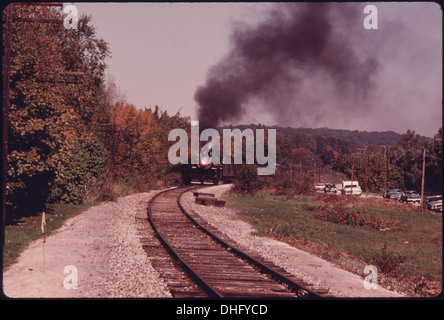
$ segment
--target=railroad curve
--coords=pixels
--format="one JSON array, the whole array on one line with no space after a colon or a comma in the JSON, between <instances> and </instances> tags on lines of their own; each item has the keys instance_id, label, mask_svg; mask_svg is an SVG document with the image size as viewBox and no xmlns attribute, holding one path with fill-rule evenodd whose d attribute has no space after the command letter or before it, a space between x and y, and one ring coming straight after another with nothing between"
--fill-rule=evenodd
<instances>
[{"instance_id":1,"label":"railroad curve","mask_svg":"<svg viewBox=\"0 0 444 320\"><path fill-rule=\"evenodd\" d=\"M298 283L280 270L276 270L265 263L236 248L219 237L196 221L181 205L180 200L183 193L200 187L185 187L166 190L153 197L148 204L148 219L162 245L180 266L188 276L200 289L192 289L196 297L221 298L289 299L300 298L322 298L324 292L316 292L307 288L306 284ZM177 288L177 297L182 297L180 288ZM188 293L188 297L193 295L193 293ZM181 287L180 283L175 285Z\"/></svg>"}]
</instances>

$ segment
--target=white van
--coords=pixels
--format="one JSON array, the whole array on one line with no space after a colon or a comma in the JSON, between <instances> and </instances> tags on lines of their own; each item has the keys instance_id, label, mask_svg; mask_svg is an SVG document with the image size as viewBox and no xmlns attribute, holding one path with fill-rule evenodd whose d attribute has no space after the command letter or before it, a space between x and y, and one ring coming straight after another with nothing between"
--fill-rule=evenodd
<instances>
[{"instance_id":1,"label":"white van","mask_svg":"<svg viewBox=\"0 0 444 320\"><path fill-rule=\"evenodd\" d=\"M362 194L362 190L359 185L358 181L343 181L342 184L342 188L341 193L347 195L360 195Z\"/></svg>"}]
</instances>

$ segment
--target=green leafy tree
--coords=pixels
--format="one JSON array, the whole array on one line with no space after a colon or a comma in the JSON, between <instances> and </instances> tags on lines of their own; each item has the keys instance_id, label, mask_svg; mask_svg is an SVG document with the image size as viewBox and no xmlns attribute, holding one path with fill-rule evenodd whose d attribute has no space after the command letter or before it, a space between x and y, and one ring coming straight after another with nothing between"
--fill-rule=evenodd
<instances>
[{"instance_id":1,"label":"green leafy tree","mask_svg":"<svg viewBox=\"0 0 444 320\"><path fill-rule=\"evenodd\" d=\"M345 173L350 180L353 174L353 179L359 182L360 186L363 187L367 184L367 191L378 191L386 186L387 182L387 160L382 153L369 153L365 154L345 154L338 157L334 163L333 169ZM389 163L388 168L389 172L388 177L389 181L388 182L389 187L403 188L403 179L399 168L394 165Z\"/></svg>"},{"instance_id":2,"label":"green leafy tree","mask_svg":"<svg viewBox=\"0 0 444 320\"><path fill-rule=\"evenodd\" d=\"M83 24L79 31L69 31L58 25L39 23L29 23L13 22L13 28L11 54L10 103L8 137L8 157L7 206L9 219L25 214L42 210L48 201L59 201L80 202L84 193L84 185L87 180L99 177L103 170L104 148L89 129L91 120L103 113L105 106L97 101L103 98L102 72L104 55L94 53L108 51L102 41L95 42L96 50L90 45L85 45L86 39L94 39L94 33L87 27L89 20L82 18ZM59 11L48 7L29 6L16 4L13 10L13 16L41 19L63 19ZM84 84L89 87L89 92L81 92L77 84L67 84L58 75L66 71L84 71ZM77 42L81 50L77 51L63 46ZM82 167L80 163L96 163L97 167L93 168L89 165ZM88 96L99 98L89 100ZM97 105L102 105L102 110L98 109ZM97 86L89 86L94 82ZM95 147L93 151L89 143Z\"/></svg>"},{"instance_id":3,"label":"green leafy tree","mask_svg":"<svg viewBox=\"0 0 444 320\"><path fill-rule=\"evenodd\" d=\"M428 140L425 145L426 149L426 159L425 182L425 188L428 193L433 194L442 192L442 177L443 173L442 168L442 161L443 157L442 148L443 144L442 135L442 126L435 135L433 140Z\"/></svg>"},{"instance_id":4,"label":"green leafy tree","mask_svg":"<svg viewBox=\"0 0 444 320\"><path fill-rule=\"evenodd\" d=\"M65 80L73 80L79 82L74 85L68 85L60 86L67 104L73 107L76 112L80 115L84 124L91 125L98 122L105 123L109 121L112 106L106 97L105 74L106 67L105 59L110 56L108 44L101 38L97 38L95 29L91 22L91 16L80 16L78 24L78 30L71 29L58 32L57 37L63 59L62 60L61 68L66 71L83 72L83 76L66 76Z\"/></svg>"},{"instance_id":5,"label":"green leafy tree","mask_svg":"<svg viewBox=\"0 0 444 320\"><path fill-rule=\"evenodd\" d=\"M405 189L420 190L421 186L423 150L425 146L423 138L412 130L407 130L407 133L401 135L400 140L394 147L389 149L389 158L391 162L400 168L403 176Z\"/></svg>"}]
</instances>

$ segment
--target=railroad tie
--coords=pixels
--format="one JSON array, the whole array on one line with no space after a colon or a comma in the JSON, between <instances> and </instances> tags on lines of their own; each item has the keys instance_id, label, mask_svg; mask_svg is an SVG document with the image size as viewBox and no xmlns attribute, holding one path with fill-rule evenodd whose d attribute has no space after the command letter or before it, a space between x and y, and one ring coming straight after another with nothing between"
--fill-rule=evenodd
<instances>
[{"instance_id":1,"label":"railroad tie","mask_svg":"<svg viewBox=\"0 0 444 320\"><path fill-rule=\"evenodd\" d=\"M213 205L217 207L221 207L225 206L225 201L214 198L204 197L196 197L195 199L195 203L203 205Z\"/></svg>"},{"instance_id":2,"label":"railroad tie","mask_svg":"<svg viewBox=\"0 0 444 320\"><path fill-rule=\"evenodd\" d=\"M216 196L212 193L197 192L193 192L193 195L196 197L202 197L200 196L206 197L210 197L214 198Z\"/></svg>"},{"instance_id":3,"label":"railroad tie","mask_svg":"<svg viewBox=\"0 0 444 320\"><path fill-rule=\"evenodd\" d=\"M214 194L210 193L194 192L193 191L193 195L195 196L195 203L203 205L212 205L217 207L221 207L225 206L225 201L217 199Z\"/></svg>"}]
</instances>

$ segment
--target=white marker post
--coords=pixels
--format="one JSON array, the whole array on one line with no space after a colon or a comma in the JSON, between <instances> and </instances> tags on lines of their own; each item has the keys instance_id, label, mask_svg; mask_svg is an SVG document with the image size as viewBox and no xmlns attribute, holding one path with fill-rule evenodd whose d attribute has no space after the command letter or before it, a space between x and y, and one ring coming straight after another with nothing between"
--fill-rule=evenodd
<instances>
[{"instance_id":1,"label":"white marker post","mask_svg":"<svg viewBox=\"0 0 444 320\"><path fill-rule=\"evenodd\" d=\"M45 250L45 244L46 240L45 237L45 231L46 221L45 212L43 212L42 217L42 221L41 228L43 235L43 268L45 273L46 271L46 267Z\"/></svg>"}]
</instances>

